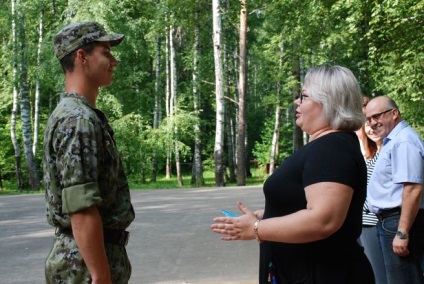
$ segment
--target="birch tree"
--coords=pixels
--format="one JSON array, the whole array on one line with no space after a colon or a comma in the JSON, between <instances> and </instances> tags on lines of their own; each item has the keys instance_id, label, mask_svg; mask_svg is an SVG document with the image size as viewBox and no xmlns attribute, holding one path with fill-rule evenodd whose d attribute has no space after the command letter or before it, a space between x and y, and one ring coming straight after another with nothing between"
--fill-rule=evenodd
<instances>
[{"instance_id":1,"label":"birch tree","mask_svg":"<svg viewBox=\"0 0 424 284\"><path fill-rule=\"evenodd\" d=\"M153 125L153 129L159 129L159 124L162 118L161 110L162 111L161 99L159 91L160 80L161 62L161 40L159 34L156 40L156 54L155 77L155 87L154 85L155 93L155 103L154 110ZM153 149L152 158L152 169L150 181L155 182L157 178L158 165L156 153L157 151Z\"/></svg>"},{"instance_id":2,"label":"birch tree","mask_svg":"<svg viewBox=\"0 0 424 284\"><path fill-rule=\"evenodd\" d=\"M18 108L18 102L19 98L18 93L18 57L17 38L16 15L15 4L15 0L11 0L12 25L12 33L13 55L13 98L11 120L11 127L10 131L12 143L14 148L15 162L15 167L17 182L18 189L23 189L23 179L21 165L21 152L16 133L17 116Z\"/></svg>"},{"instance_id":3,"label":"birch tree","mask_svg":"<svg viewBox=\"0 0 424 284\"><path fill-rule=\"evenodd\" d=\"M245 107L246 107L246 40L247 18L247 0L241 0L240 21L240 34L239 45L240 49L239 80L239 88L238 86L239 94L238 106L239 110L238 116L237 147L237 185L242 186L246 185L246 149L245 145L246 135Z\"/></svg>"},{"instance_id":4,"label":"birch tree","mask_svg":"<svg viewBox=\"0 0 424 284\"><path fill-rule=\"evenodd\" d=\"M20 104L22 127L22 133L24 145L24 150L28 175L28 180L30 188L34 190L39 189L40 184L34 155L32 151L33 139L32 141L31 116L28 81L28 65L26 54L26 39L24 23L24 17L21 9L17 9L17 17L19 20L19 24L17 25L18 45L19 43L18 55L20 62L19 70L20 76L19 88L20 98ZM17 4L22 4L22 1L18 1Z\"/></svg>"},{"instance_id":5,"label":"birch tree","mask_svg":"<svg viewBox=\"0 0 424 284\"><path fill-rule=\"evenodd\" d=\"M226 96L228 101L225 105L226 109L225 114L225 127L226 131L227 151L227 155L229 175L229 182L234 183L236 182L235 166L236 164L235 152L234 129L234 125L232 116L234 107L231 104L236 103L230 96L231 92L230 77L229 66L230 62L229 58L228 45L224 49L224 63L226 83Z\"/></svg>"},{"instance_id":6,"label":"birch tree","mask_svg":"<svg viewBox=\"0 0 424 284\"><path fill-rule=\"evenodd\" d=\"M161 41L162 36L158 31L156 37L155 70L155 74L154 97L155 95L154 104L153 125L153 129L158 130L159 128L160 122L162 119L162 100L160 92L161 70L162 65L161 64ZM152 182L156 182L157 178L158 168L158 160L157 153L156 149L153 149L152 156L152 168L150 180ZM160 7L161 1L157 0L156 12L158 16L156 17L156 21L160 23L160 18L162 15Z\"/></svg>"},{"instance_id":7,"label":"birch tree","mask_svg":"<svg viewBox=\"0 0 424 284\"><path fill-rule=\"evenodd\" d=\"M34 157L36 156L38 147L39 123L40 110L39 112L40 104L40 92L41 84L39 76L37 74L36 81L35 99L34 104L34 124L33 143L32 150ZM39 36L37 50L37 68L41 68L41 54L43 39L43 25L44 11L42 10L40 11L39 20L40 20L39 27Z\"/></svg>"},{"instance_id":8,"label":"birch tree","mask_svg":"<svg viewBox=\"0 0 424 284\"><path fill-rule=\"evenodd\" d=\"M165 93L165 104L166 114L168 118L171 116L172 100L171 101L170 86L170 71L169 60L170 56L169 39L169 34L168 29L167 27L166 37L165 58L166 56L165 63L166 74ZM172 152L170 144L171 143L171 139L167 139L166 160L166 170L165 168L166 174L165 172L166 179L170 179L171 177L171 160Z\"/></svg>"},{"instance_id":9,"label":"birch tree","mask_svg":"<svg viewBox=\"0 0 424 284\"><path fill-rule=\"evenodd\" d=\"M293 59L293 64L292 75L297 82L299 82L294 84L292 89L293 99L294 101L301 93L300 86L300 73L299 58L297 57ZM304 145L303 140L303 132L300 128L300 127L296 125L295 120L296 122L296 118L294 115L293 120L293 125L294 129L293 134L293 152L297 151L298 149Z\"/></svg>"},{"instance_id":10,"label":"birch tree","mask_svg":"<svg viewBox=\"0 0 424 284\"><path fill-rule=\"evenodd\" d=\"M271 147L270 159L269 164L269 174L273 174L275 167L275 160L278 155L279 151L279 146L280 130L282 115L281 95L282 83L280 78L277 82L276 98L275 121L272 140ZM279 63L279 71L281 74L283 62L283 54L284 48L282 43L281 45Z\"/></svg>"},{"instance_id":11,"label":"birch tree","mask_svg":"<svg viewBox=\"0 0 424 284\"><path fill-rule=\"evenodd\" d=\"M221 187L225 185L224 176L225 178L224 149L224 121L225 117L224 108L223 74L222 61L222 56L221 52L222 48L221 43L221 16L219 0L212 0L213 18L213 31L214 53L215 79L215 89L216 111L216 125L214 150L215 170L215 185Z\"/></svg>"},{"instance_id":12,"label":"birch tree","mask_svg":"<svg viewBox=\"0 0 424 284\"><path fill-rule=\"evenodd\" d=\"M178 133L178 122L176 118L177 112L177 80L176 55L174 43L174 27L175 26L171 25L169 35L170 62L170 79L171 95L170 102L172 102L172 107L170 107L170 111L171 121L173 125L174 131L174 152L176 167L177 181L179 186L183 186L183 183L181 169L179 148Z\"/></svg>"},{"instance_id":13,"label":"birch tree","mask_svg":"<svg viewBox=\"0 0 424 284\"><path fill-rule=\"evenodd\" d=\"M200 40L200 29L198 21L199 17L199 13L198 8L196 8L195 15L194 39L193 50L193 68L192 81L193 101L194 111L198 119L199 117L200 109L200 92L198 87L199 85L199 68ZM192 184L198 187L205 184L203 176L203 170L201 153L200 122L200 118L194 126L194 149L191 184Z\"/></svg>"}]
</instances>

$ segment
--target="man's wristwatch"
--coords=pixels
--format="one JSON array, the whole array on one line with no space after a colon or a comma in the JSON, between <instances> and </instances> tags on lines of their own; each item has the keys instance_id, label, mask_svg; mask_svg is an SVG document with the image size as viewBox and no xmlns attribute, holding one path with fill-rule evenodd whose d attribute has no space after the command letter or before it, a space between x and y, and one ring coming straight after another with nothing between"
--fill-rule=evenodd
<instances>
[{"instance_id":1,"label":"man's wristwatch","mask_svg":"<svg viewBox=\"0 0 424 284\"><path fill-rule=\"evenodd\" d=\"M406 239L408 238L408 234L403 232L404 231L397 231L396 234L396 236L400 238L401 239Z\"/></svg>"}]
</instances>

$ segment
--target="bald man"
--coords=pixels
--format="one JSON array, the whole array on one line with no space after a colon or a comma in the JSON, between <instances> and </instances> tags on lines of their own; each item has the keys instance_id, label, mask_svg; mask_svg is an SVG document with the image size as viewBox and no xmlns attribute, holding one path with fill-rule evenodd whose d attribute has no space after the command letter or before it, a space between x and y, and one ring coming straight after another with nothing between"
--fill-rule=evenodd
<instances>
[{"instance_id":1,"label":"bald man","mask_svg":"<svg viewBox=\"0 0 424 284\"><path fill-rule=\"evenodd\" d=\"M422 197L424 164L424 144L420 137L402 118L398 106L391 98L384 96L373 98L367 105L365 110L366 122L373 130L375 134L383 139L383 146L368 185L368 193L367 197L369 208L378 216L377 232L380 246L382 247L388 283L424 283L423 272L421 266L424 253L424 201Z\"/></svg>"}]
</instances>

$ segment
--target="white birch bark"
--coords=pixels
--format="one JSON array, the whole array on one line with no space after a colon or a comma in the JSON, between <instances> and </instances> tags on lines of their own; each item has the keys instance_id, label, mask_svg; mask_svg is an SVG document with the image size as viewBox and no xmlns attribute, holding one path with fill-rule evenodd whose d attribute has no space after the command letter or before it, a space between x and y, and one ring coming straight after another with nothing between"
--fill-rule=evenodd
<instances>
[{"instance_id":1,"label":"white birch bark","mask_svg":"<svg viewBox=\"0 0 424 284\"><path fill-rule=\"evenodd\" d=\"M269 169L268 173L269 175L273 173L275 168L275 160L279 153L279 145L280 129L282 116L281 95L281 79L277 83L276 101L275 120L272 141L271 145L271 149L269 165ZM283 57L284 47L282 42L280 50L279 67L279 71L283 70L282 69L283 61Z\"/></svg>"},{"instance_id":2,"label":"white birch bark","mask_svg":"<svg viewBox=\"0 0 424 284\"><path fill-rule=\"evenodd\" d=\"M32 137L31 112L30 107L29 92L27 79L28 75L27 58L25 53L26 38L24 24L24 18L21 11L17 11L19 22L17 27L17 31L19 47L18 51L20 62L20 68L18 69L20 73L20 85L19 89L20 95L20 104L22 128L22 133L24 145L24 154L25 154L29 185L31 189L35 190L39 189L40 185L36 164L32 149L33 142ZM21 3L21 0L16 3Z\"/></svg>"},{"instance_id":3,"label":"white birch bark","mask_svg":"<svg viewBox=\"0 0 424 284\"><path fill-rule=\"evenodd\" d=\"M223 80L221 54L221 16L219 0L212 0L213 16L213 32L214 54L215 76L215 85L216 107L216 127L214 151L215 167L215 186L224 186L225 167L224 162L224 124L224 103Z\"/></svg>"},{"instance_id":4,"label":"white birch bark","mask_svg":"<svg viewBox=\"0 0 424 284\"><path fill-rule=\"evenodd\" d=\"M194 160L192 174L192 179L191 184L192 184L198 187L205 185L203 174L203 170L201 153L200 122L200 114L199 116L200 108L200 93L198 88L199 84L198 80L199 74L199 67L198 69L199 61L200 47L199 43L200 37L200 29L198 24L198 10L195 13L195 20L196 24L194 30L193 62L192 86L194 111L197 116L198 120L194 126Z\"/></svg>"},{"instance_id":5,"label":"white birch bark","mask_svg":"<svg viewBox=\"0 0 424 284\"><path fill-rule=\"evenodd\" d=\"M40 80L38 76L37 75L36 82L35 98L34 105L34 125L33 142L32 151L35 158L37 153L38 147L39 123L39 117L40 95ZM41 63L41 51L43 40L43 24L44 14L43 9L40 13L39 36L39 38L37 50L37 66L40 67Z\"/></svg>"},{"instance_id":6,"label":"white birch bark","mask_svg":"<svg viewBox=\"0 0 424 284\"><path fill-rule=\"evenodd\" d=\"M21 153L20 146L17 140L16 131L17 118L18 106L18 102L19 98L17 89L18 83L18 50L17 52L16 25L15 19L16 17L15 4L15 0L11 0L12 24L12 29L13 51L13 84L14 82L13 91L13 100L11 116L11 138L14 149L15 161L15 168L17 181L17 185L18 189L23 189L23 179L21 165Z\"/></svg>"},{"instance_id":7,"label":"white birch bark","mask_svg":"<svg viewBox=\"0 0 424 284\"><path fill-rule=\"evenodd\" d=\"M174 128L174 152L177 178L177 182L179 186L183 186L183 183L181 169L179 148L178 133L178 122L176 118L177 112L177 74L175 53L174 40L174 26L171 25L170 30L170 35L169 39L170 47L170 62L171 96L170 100L172 103L172 108L170 108L171 116L171 120L173 124Z\"/></svg>"},{"instance_id":8,"label":"white birch bark","mask_svg":"<svg viewBox=\"0 0 424 284\"><path fill-rule=\"evenodd\" d=\"M153 125L153 129L159 129L159 124L162 118L162 107L161 100L159 92L160 79L161 65L161 40L158 34L156 42L156 54L155 87L155 103L154 110ZM157 178L158 165L157 160L157 155L155 150L153 150L152 157L152 169L150 181L152 182L156 182Z\"/></svg>"},{"instance_id":9,"label":"white birch bark","mask_svg":"<svg viewBox=\"0 0 424 284\"><path fill-rule=\"evenodd\" d=\"M170 70L169 63L169 51L170 53L169 44L169 34L167 30L166 35L166 48L165 54L166 58L165 62L166 62L165 70L166 75L165 100L165 106L166 114L167 118L170 118L171 113L170 109L172 104L170 97L170 75L169 68ZM167 147L166 152L166 179L170 179L171 177L171 159L172 153L170 143L172 142L168 141L166 147Z\"/></svg>"}]
</instances>

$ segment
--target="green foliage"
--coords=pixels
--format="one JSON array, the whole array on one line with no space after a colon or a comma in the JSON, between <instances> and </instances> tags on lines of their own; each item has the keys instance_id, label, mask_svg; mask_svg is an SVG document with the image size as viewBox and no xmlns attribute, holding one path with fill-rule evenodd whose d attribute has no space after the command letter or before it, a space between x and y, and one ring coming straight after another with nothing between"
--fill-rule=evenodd
<instances>
[{"instance_id":1,"label":"green foliage","mask_svg":"<svg viewBox=\"0 0 424 284\"><path fill-rule=\"evenodd\" d=\"M193 141L194 137L194 131L193 126L198 122L198 118L193 114L180 109L177 114L171 117L165 118L162 122L158 133L162 133L162 138L158 139L159 137L155 137L161 144L156 146L164 148L166 147L174 151L174 141L177 140L180 153L180 159L182 162L191 161L192 157L190 156L192 155L191 148L189 144Z\"/></svg>"},{"instance_id":2,"label":"green foliage","mask_svg":"<svg viewBox=\"0 0 424 284\"><path fill-rule=\"evenodd\" d=\"M149 136L149 130L150 128L140 115L134 114L130 114L122 117L122 118L115 120L112 124L112 126L115 130L115 138L117 141L118 146L127 175L132 176L142 181L148 173L151 161L151 153L153 152L154 146Z\"/></svg>"},{"instance_id":3,"label":"green foliage","mask_svg":"<svg viewBox=\"0 0 424 284\"><path fill-rule=\"evenodd\" d=\"M262 165L269 163L270 157L272 138L274 126L275 117L269 117L266 121L262 130L261 137L262 139L256 142L252 151L258 161ZM280 131L280 138L278 142L280 151L277 154L275 158L275 164L278 165L286 158L292 153L291 148L292 143L291 140L293 134L292 128L293 130L292 123L284 122L284 118L281 124Z\"/></svg>"},{"instance_id":4,"label":"green foliage","mask_svg":"<svg viewBox=\"0 0 424 284\"><path fill-rule=\"evenodd\" d=\"M194 125L200 124L204 167L213 169L215 118L214 70L211 3L207 0L162 0L158 1L134 0L96 0L92 1L74 0L61 0L53 1L36 0L22 2L16 8L23 13L24 19L19 24L25 27L26 39L25 50L28 62L28 81L33 112L36 79L41 81L40 126L39 142L42 143L44 125L64 89L64 76L53 51L52 40L54 35L70 21L95 20L103 24L108 31L126 34L125 41L111 51L121 63L116 69L113 85L101 90L97 104L107 115L116 132L115 137L123 158L124 165L131 179L140 183L152 173L151 161L154 154L159 164L159 174L163 173L167 148L174 150L174 140L178 141L182 164L189 165L192 161ZM259 1L248 2L248 68L247 125L249 160L258 159L261 164L268 163L276 106L280 105L284 110L284 122L281 127L279 162L292 152L293 104L293 90L300 85L303 76L309 67L326 62L343 65L351 69L358 78L364 94L369 96L390 95L399 104L403 117L423 135L424 131L424 29L424 2L413 0L394 1L390 0L323 0L319 1L289 0ZM0 75L0 171L9 172L5 178L14 182L14 151L10 137L10 121L12 105L14 53L12 38L12 21L10 1L3 1L0 13L0 63L2 67ZM238 66L238 32L240 5L239 1L222 1L222 21L223 49L228 55L228 87L226 91L227 113L236 121L237 96ZM170 24L174 25L178 84L177 94L177 114L171 118L165 118L165 38ZM193 113L192 82L194 31L195 24L200 27L199 88L200 100L198 113ZM155 91L156 52L158 39L160 43L161 67L158 92L161 98L162 116L159 129L152 129ZM43 37L40 66L36 61L40 19L43 19ZM20 118L18 113L17 137L22 146ZM300 74L294 74L294 65L300 65ZM40 146L36 157L39 164L42 150Z\"/></svg>"},{"instance_id":5,"label":"green foliage","mask_svg":"<svg viewBox=\"0 0 424 284\"><path fill-rule=\"evenodd\" d=\"M149 124L141 115L135 114L126 115L112 122L112 126L115 130L115 138L117 142L127 174L136 180L144 182L147 176L150 176L151 172L152 155L154 153L161 169L165 164L167 148L174 150L174 144L175 138L178 138L178 145L182 162L191 161L191 148L184 142L190 142L193 138L193 131L192 127L197 118L188 113L182 112L171 119L165 119L159 129L153 129ZM175 131L175 126L178 130L177 137Z\"/></svg>"},{"instance_id":6,"label":"green foliage","mask_svg":"<svg viewBox=\"0 0 424 284\"><path fill-rule=\"evenodd\" d=\"M108 118L109 119L113 121L122 117L123 113L123 107L121 103L119 101L116 96L112 96L110 93L106 92L105 93L101 92L97 100L96 104L98 108L104 111Z\"/></svg>"}]
</instances>

